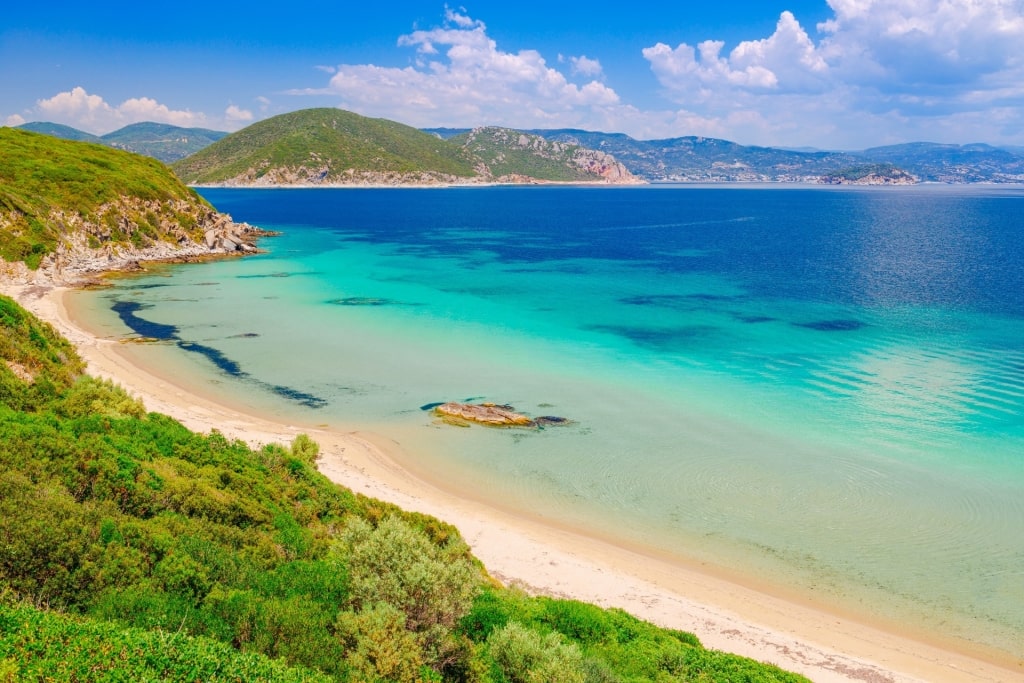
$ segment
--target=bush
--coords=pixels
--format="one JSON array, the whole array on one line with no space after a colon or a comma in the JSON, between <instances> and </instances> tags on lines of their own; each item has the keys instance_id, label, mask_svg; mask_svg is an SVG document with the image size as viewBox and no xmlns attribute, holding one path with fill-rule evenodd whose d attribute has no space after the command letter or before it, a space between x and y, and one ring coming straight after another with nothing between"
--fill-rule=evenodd
<instances>
[{"instance_id":1,"label":"bush","mask_svg":"<svg viewBox=\"0 0 1024 683\"><path fill-rule=\"evenodd\" d=\"M495 660L510 683L546 683L554 681L561 683L585 683L583 659L578 647L565 641L558 633L552 633L542 636L535 631L528 630L517 622L510 622L503 627L494 631L487 641L491 657Z\"/></svg>"},{"instance_id":2,"label":"bush","mask_svg":"<svg viewBox=\"0 0 1024 683\"><path fill-rule=\"evenodd\" d=\"M468 558L468 549L461 540L453 540L442 546L432 544L426 535L394 516L388 516L375 529L360 519L351 520L343 538L348 558L349 603L357 615L370 614L384 604L402 613L404 629L417 635L415 640L421 649L423 662L438 672L457 662L460 649L452 631L469 610L481 583L481 575Z\"/></svg>"}]
</instances>

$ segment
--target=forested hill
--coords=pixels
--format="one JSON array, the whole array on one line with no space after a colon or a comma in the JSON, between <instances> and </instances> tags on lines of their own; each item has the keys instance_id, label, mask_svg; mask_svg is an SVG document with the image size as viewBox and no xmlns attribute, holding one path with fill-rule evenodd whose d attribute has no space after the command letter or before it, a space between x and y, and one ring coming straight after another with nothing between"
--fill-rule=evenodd
<instances>
[{"instance_id":1,"label":"forested hill","mask_svg":"<svg viewBox=\"0 0 1024 683\"><path fill-rule=\"evenodd\" d=\"M7 297L0 297L0 594L0 681L45 680L318 681L475 682L786 681L805 679L744 658L704 649L693 635L657 628L621 612L571 601L529 596L490 580L453 527L434 519L365 497L331 483L314 468L319 447L303 435L287 446L271 445L255 450L217 434L198 435L162 414L151 413L117 386L83 375L83 364L67 342Z\"/></svg>"}]
</instances>

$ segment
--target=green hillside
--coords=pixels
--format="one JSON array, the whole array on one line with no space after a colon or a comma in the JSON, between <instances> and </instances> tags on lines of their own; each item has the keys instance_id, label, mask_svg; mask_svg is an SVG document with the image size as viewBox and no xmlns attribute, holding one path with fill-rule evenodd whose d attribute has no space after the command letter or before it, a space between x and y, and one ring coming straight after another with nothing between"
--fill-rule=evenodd
<instances>
[{"instance_id":1,"label":"green hillside","mask_svg":"<svg viewBox=\"0 0 1024 683\"><path fill-rule=\"evenodd\" d=\"M447 145L436 137L405 125L382 119L371 119L338 109L321 108L288 113L259 122L228 136L172 166L179 176L187 183L217 183L235 181L245 184L263 180L272 182L343 182L361 173L388 174L396 177L426 174L438 177L465 178L473 175L473 169L457 148Z\"/></svg>"},{"instance_id":2,"label":"green hillside","mask_svg":"<svg viewBox=\"0 0 1024 683\"><path fill-rule=\"evenodd\" d=\"M256 450L215 433L199 436L163 414L150 413L118 387L82 374L83 365L72 347L13 301L0 296L0 596L0 681L43 680L213 680L500 683L627 683L645 681L799 681L805 679L744 658L704 649L693 635L658 628L626 614L573 601L527 596L489 580L454 528L435 519L353 493L330 482L316 470L317 445L301 435L289 446L269 445Z\"/></svg>"},{"instance_id":3,"label":"green hillside","mask_svg":"<svg viewBox=\"0 0 1024 683\"><path fill-rule=\"evenodd\" d=\"M24 261L33 268L74 230L88 232L91 246L122 243L140 246L163 240L176 241L185 235L201 240L200 220L213 210L159 161L96 144L60 139L47 135L0 127L0 253L6 261Z\"/></svg>"}]
</instances>

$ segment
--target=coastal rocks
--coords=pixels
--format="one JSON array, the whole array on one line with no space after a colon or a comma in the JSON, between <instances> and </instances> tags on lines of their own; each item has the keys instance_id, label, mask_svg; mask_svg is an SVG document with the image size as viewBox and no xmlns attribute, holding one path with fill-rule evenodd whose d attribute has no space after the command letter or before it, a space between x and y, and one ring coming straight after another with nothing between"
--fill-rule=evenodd
<instances>
[{"instance_id":1,"label":"coastal rocks","mask_svg":"<svg viewBox=\"0 0 1024 683\"><path fill-rule=\"evenodd\" d=\"M512 406L489 403L474 404L468 403L449 402L430 406L435 414L445 422L459 426L466 426L470 422L492 427L531 427L535 428L551 425L563 425L571 423L568 419L554 416L546 416L535 418L516 412Z\"/></svg>"},{"instance_id":2,"label":"coastal rocks","mask_svg":"<svg viewBox=\"0 0 1024 683\"><path fill-rule=\"evenodd\" d=\"M52 210L44 220L60 237L53 251L43 256L35 270L8 264L6 275L14 281L39 284L84 284L93 276L104 272L140 270L143 262L173 262L194 261L217 256L238 255L256 252L256 240L271 233L244 223L235 223L229 215L219 213L203 202L175 199L147 200L136 197L122 197L99 207L95 212L85 215L72 211Z\"/></svg>"}]
</instances>

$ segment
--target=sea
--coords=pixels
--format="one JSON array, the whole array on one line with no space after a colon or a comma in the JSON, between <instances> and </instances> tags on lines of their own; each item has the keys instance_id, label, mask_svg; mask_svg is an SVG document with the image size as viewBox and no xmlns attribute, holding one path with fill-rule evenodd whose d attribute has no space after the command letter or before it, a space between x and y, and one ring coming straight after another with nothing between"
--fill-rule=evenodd
<instances>
[{"instance_id":1,"label":"sea","mask_svg":"<svg viewBox=\"0 0 1024 683\"><path fill-rule=\"evenodd\" d=\"M215 396L298 425L369 429L399 444L398 459L449 487L556 524L748 577L865 616L1024 658L1024 188L1012 186L843 187L654 185L639 187L520 187L200 190L215 208L281 235L261 241L266 253L239 259L166 267L114 281L110 289L76 293L75 307L108 337L155 337L160 343L133 346L134 352ZM462 427L440 422L428 408L443 401L491 402L566 421L531 429Z\"/></svg>"}]
</instances>

